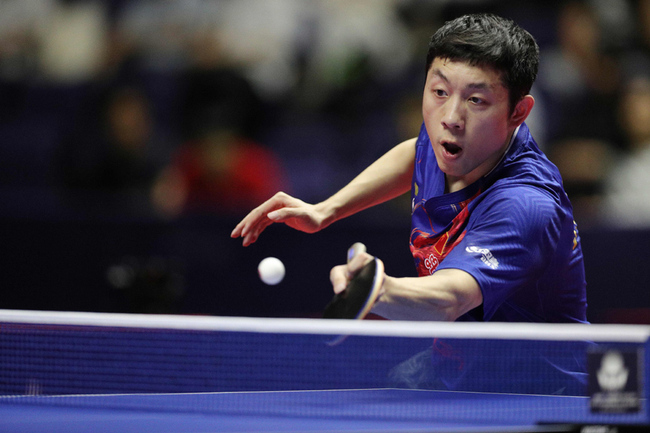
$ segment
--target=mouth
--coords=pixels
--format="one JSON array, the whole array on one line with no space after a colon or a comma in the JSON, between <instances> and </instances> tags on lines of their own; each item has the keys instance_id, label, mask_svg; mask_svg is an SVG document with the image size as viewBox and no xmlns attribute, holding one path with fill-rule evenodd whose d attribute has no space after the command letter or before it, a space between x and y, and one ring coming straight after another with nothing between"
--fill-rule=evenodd
<instances>
[{"instance_id":1,"label":"mouth","mask_svg":"<svg viewBox=\"0 0 650 433\"><path fill-rule=\"evenodd\" d=\"M456 155L462 151L462 148L456 144L451 142L445 141L441 141L441 145L449 155Z\"/></svg>"}]
</instances>

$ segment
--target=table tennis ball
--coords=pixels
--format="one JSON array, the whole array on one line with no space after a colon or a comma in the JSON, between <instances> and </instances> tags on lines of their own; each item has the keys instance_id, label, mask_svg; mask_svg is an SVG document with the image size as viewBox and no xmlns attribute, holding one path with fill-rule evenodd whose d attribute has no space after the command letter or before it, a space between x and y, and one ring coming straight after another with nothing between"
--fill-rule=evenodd
<instances>
[{"instance_id":1,"label":"table tennis ball","mask_svg":"<svg viewBox=\"0 0 650 433\"><path fill-rule=\"evenodd\" d=\"M278 258L272 257L267 257L260 262L258 266L258 273L261 280L265 283L269 285L275 285L281 282L285 275L285 268L283 263Z\"/></svg>"}]
</instances>

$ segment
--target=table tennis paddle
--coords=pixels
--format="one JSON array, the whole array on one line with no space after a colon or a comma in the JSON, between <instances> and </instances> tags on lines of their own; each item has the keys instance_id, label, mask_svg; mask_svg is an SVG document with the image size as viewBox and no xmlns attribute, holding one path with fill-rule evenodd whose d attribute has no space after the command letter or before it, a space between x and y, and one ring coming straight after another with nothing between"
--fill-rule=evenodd
<instances>
[{"instance_id":1,"label":"table tennis paddle","mask_svg":"<svg viewBox=\"0 0 650 433\"><path fill-rule=\"evenodd\" d=\"M343 291L335 295L331 301L326 307L323 314L323 318L346 319L362 320L369 313L377 298L384 279L384 267L383 262L379 259L373 258L353 277ZM365 246L360 243L355 243L348 251L347 260L349 264L355 256L365 251Z\"/></svg>"}]
</instances>

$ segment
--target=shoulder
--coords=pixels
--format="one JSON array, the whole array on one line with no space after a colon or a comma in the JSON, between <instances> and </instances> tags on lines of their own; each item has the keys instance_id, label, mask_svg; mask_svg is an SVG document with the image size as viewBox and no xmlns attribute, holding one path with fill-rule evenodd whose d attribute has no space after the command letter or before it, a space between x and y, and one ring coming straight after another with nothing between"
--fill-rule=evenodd
<instances>
[{"instance_id":1,"label":"shoulder","mask_svg":"<svg viewBox=\"0 0 650 433\"><path fill-rule=\"evenodd\" d=\"M483 193L477 200L471 213L471 229L483 229L495 230L505 237L517 233L527 239L534 239L550 230L556 233L568 221L573 219L571 212L561 201L547 191L530 185L507 185L500 187L494 187Z\"/></svg>"},{"instance_id":2,"label":"shoulder","mask_svg":"<svg viewBox=\"0 0 650 433\"><path fill-rule=\"evenodd\" d=\"M515 211L524 213L538 211L541 209L556 209L560 204L560 202L555 194L551 194L547 189L539 187L535 185L512 183L494 184L482 194L480 202L483 206L496 207L502 208L504 213Z\"/></svg>"},{"instance_id":3,"label":"shoulder","mask_svg":"<svg viewBox=\"0 0 650 433\"><path fill-rule=\"evenodd\" d=\"M557 168L539 148L526 125L523 124L511 147L500 164L484 180L484 190L490 190L494 192L505 190L505 195L522 192L525 197L539 198L541 196L545 196L559 204L564 200L565 193L563 188L561 175Z\"/></svg>"}]
</instances>

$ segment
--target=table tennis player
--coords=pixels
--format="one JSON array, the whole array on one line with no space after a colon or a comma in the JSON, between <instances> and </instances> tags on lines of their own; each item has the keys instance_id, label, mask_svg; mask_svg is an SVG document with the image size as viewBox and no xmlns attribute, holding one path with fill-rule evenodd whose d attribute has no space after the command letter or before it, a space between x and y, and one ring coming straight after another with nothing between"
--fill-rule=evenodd
<instances>
[{"instance_id":1,"label":"table tennis player","mask_svg":"<svg viewBox=\"0 0 650 433\"><path fill-rule=\"evenodd\" d=\"M539 50L533 36L512 21L490 14L465 15L445 23L431 38L426 61L426 75L422 103L423 124L418 136L395 146L334 195L317 204L310 204L281 192L250 212L233 230L232 237L242 237L244 247L255 242L266 227L274 223L282 223L307 233L316 232L341 219L410 191L412 199L412 227L410 245L419 277L399 278L386 275L372 312L389 319L457 321L462 320L520 322L586 322L586 286L581 245L570 202L563 188L560 173L539 149L525 121L536 103L529 93L538 72ZM331 278L336 293L343 290L351 277L372 257L364 252L362 258L332 269Z\"/></svg>"}]
</instances>

